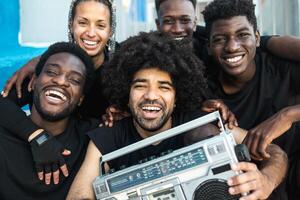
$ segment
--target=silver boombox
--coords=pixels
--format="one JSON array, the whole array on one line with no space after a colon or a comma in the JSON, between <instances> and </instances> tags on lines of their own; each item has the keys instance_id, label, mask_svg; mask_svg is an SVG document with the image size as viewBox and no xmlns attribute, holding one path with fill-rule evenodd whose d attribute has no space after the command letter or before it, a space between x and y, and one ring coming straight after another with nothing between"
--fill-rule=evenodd
<instances>
[{"instance_id":1,"label":"silver boombox","mask_svg":"<svg viewBox=\"0 0 300 200\"><path fill-rule=\"evenodd\" d=\"M235 153L235 141L231 132L224 128L219 112L214 112L161 133L102 156L100 163L100 176L96 178L93 184L95 194L97 199L113 200L206 200L232 200L239 199L240 196L231 196L228 192L227 179L238 174L230 169L230 164L239 162ZM166 155L154 159L147 162L129 167L113 173L104 174L104 163L108 161L137 150L154 143L188 131L219 119L221 126L221 133L218 135L183 148L174 151Z\"/></svg>"}]
</instances>

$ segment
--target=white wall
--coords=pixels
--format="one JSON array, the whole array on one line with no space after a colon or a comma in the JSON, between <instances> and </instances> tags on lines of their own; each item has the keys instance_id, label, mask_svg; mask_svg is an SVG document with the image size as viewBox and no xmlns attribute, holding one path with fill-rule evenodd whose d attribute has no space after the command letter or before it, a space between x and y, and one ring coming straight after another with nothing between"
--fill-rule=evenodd
<instances>
[{"instance_id":1,"label":"white wall","mask_svg":"<svg viewBox=\"0 0 300 200\"><path fill-rule=\"evenodd\" d=\"M20 28L19 41L21 45L28 46L47 46L52 43L59 41L67 41L67 25L68 13L69 7L71 0L20 0Z\"/></svg>"}]
</instances>

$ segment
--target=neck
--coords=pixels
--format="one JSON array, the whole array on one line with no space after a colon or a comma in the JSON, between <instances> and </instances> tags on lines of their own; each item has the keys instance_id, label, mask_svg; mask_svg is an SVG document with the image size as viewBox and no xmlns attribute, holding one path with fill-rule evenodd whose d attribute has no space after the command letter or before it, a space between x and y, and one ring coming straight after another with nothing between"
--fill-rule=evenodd
<instances>
[{"instance_id":1,"label":"neck","mask_svg":"<svg viewBox=\"0 0 300 200\"><path fill-rule=\"evenodd\" d=\"M221 71L219 78L219 80L222 86L225 93L228 94L233 94L240 91L244 86L247 82L248 82L253 78L255 74L256 68L255 62L253 61L250 66L247 67L247 70L243 73L237 76L234 76L230 75L223 71Z\"/></svg>"},{"instance_id":2,"label":"neck","mask_svg":"<svg viewBox=\"0 0 300 200\"><path fill-rule=\"evenodd\" d=\"M172 121L171 116L166 123L159 129L155 131L150 131L146 130L139 126L137 122L134 119L134 126L136 127L137 131L141 137L145 139L146 138L150 137L167 130L171 128L172 128Z\"/></svg>"},{"instance_id":3,"label":"neck","mask_svg":"<svg viewBox=\"0 0 300 200\"><path fill-rule=\"evenodd\" d=\"M104 52L101 53L101 54L93 56L92 58L94 65L95 70L97 70L104 62L104 57L105 59Z\"/></svg>"},{"instance_id":4,"label":"neck","mask_svg":"<svg viewBox=\"0 0 300 200\"><path fill-rule=\"evenodd\" d=\"M64 132L67 126L68 120L70 118L65 118L61 120L53 122L48 121L42 118L35 108L34 104L32 107L31 114L32 112L31 117L32 121L38 126L49 132L54 136L58 135Z\"/></svg>"}]
</instances>

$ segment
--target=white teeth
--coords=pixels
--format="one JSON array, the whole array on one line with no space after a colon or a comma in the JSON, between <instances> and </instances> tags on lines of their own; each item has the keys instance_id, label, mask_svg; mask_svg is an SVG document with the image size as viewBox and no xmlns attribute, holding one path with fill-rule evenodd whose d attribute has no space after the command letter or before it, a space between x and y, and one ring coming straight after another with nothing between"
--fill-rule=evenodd
<instances>
[{"instance_id":1,"label":"white teeth","mask_svg":"<svg viewBox=\"0 0 300 200\"><path fill-rule=\"evenodd\" d=\"M236 56L238 57L231 58L227 58L226 61L232 63L240 61L243 57L244 56Z\"/></svg>"},{"instance_id":2,"label":"white teeth","mask_svg":"<svg viewBox=\"0 0 300 200\"><path fill-rule=\"evenodd\" d=\"M174 40L181 40L185 37L176 37L178 38L174 38Z\"/></svg>"},{"instance_id":3,"label":"white teeth","mask_svg":"<svg viewBox=\"0 0 300 200\"><path fill-rule=\"evenodd\" d=\"M63 94L60 92L53 90L49 90L45 92L46 97L47 96L50 96L55 98L59 98L63 100L64 101L68 100L67 99L67 97Z\"/></svg>"},{"instance_id":4,"label":"white teeth","mask_svg":"<svg viewBox=\"0 0 300 200\"><path fill-rule=\"evenodd\" d=\"M144 110L153 111L159 111L162 109L158 107L148 106L146 106L141 108Z\"/></svg>"},{"instance_id":5,"label":"white teeth","mask_svg":"<svg viewBox=\"0 0 300 200\"><path fill-rule=\"evenodd\" d=\"M98 43L95 41L83 40L84 43L88 45L96 45Z\"/></svg>"}]
</instances>

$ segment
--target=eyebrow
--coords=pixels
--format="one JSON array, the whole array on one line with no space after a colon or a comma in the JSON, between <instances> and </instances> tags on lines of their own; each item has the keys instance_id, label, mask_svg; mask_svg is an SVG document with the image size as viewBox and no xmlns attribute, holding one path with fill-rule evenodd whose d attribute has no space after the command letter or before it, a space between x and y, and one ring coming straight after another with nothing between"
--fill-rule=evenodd
<instances>
[{"instance_id":1,"label":"eyebrow","mask_svg":"<svg viewBox=\"0 0 300 200\"><path fill-rule=\"evenodd\" d=\"M86 21L89 21L89 19L81 16L78 16L79 19L82 19ZM99 19L95 22L106 22L105 19Z\"/></svg>"},{"instance_id":2,"label":"eyebrow","mask_svg":"<svg viewBox=\"0 0 300 200\"><path fill-rule=\"evenodd\" d=\"M57 68L60 68L62 66L56 63L47 63L45 66L45 67L49 66ZM71 73L74 73L82 77L83 77L85 76L81 73L77 71L73 70L72 69Z\"/></svg>"},{"instance_id":3,"label":"eyebrow","mask_svg":"<svg viewBox=\"0 0 300 200\"><path fill-rule=\"evenodd\" d=\"M147 79L136 79L132 81L132 85L136 83L143 83L147 82ZM164 85L164 84L168 85L172 87L174 87L174 86L171 82L167 81L158 81L158 83Z\"/></svg>"}]
</instances>

